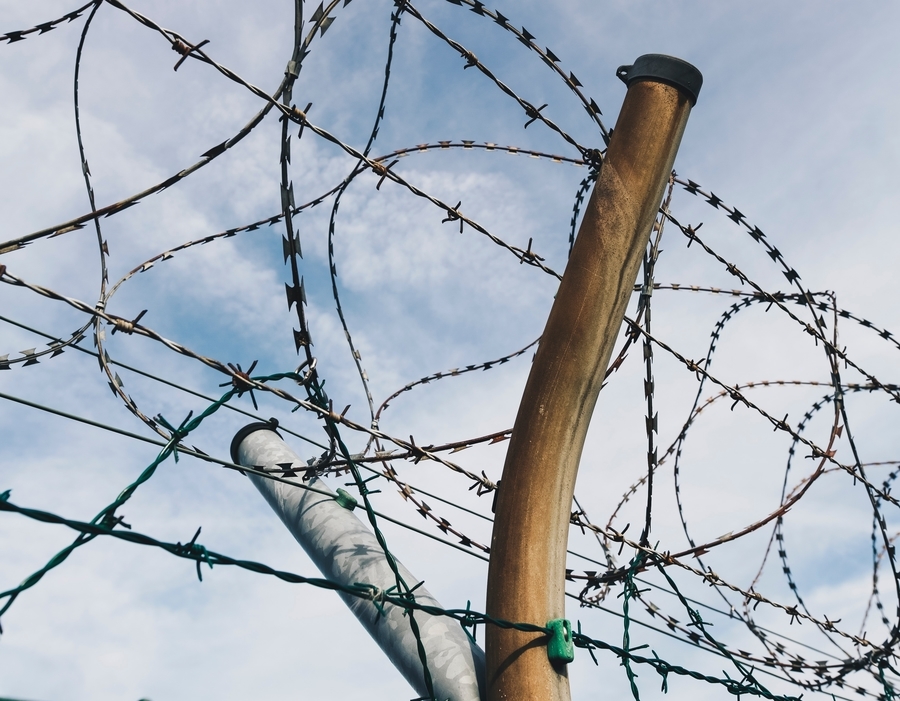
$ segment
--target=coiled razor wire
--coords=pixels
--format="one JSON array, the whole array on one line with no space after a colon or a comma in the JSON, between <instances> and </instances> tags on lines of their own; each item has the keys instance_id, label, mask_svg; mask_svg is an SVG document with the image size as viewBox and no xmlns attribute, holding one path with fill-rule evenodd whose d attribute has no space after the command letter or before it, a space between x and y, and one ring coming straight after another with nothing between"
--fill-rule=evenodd
<instances>
[{"instance_id":1,"label":"coiled razor wire","mask_svg":"<svg viewBox=\"0 0 900 701\"><path fill-rule=\"evenodd\" d=\"M484 560L491 551L438 512L457 508L490 523L490 507L477 512L415 486L395 465L428 461L464 478L468 489L490 498L499 486L485 474L448 458L456 452L509 439L511 428L434 446L381 431L379 424L390 403L425 385L499 367L529 352L539 340L490 360L434 371L377 401L343 309L334 242L342 196L354 181L369 174L404 188L431 205L439 220L483 237L538 273L560 278L529 241L509 244L455 206L432 195L398 172L400 160L423 153L448 151L514 154L588 169L575 194L568 240L570 251L586 195L598 176L609 135L599 106L572 72L528 30L478 0L445 0L490 22L526 48L569 89L597 131L596 144L583 145L549 117L551 112L518 94L470 50L406 0L396 0L389 17L387 51L380 97L366 143L356 147L310 117L312 103L301 109L293 102L293 89L307 58L351 1L321 2L306 20L303 1L294 2L294 41L284 76L271 93L252 84L220 62L205 41L194 42L116 0L94 0L54 20L0 35L0 44L34 41L63 24L84 20L75 59L74 102L80 164L91 210L67 221L0 242L0 256L93 225L100 264L99 295L94 303L75 299L15 275L15 256L0 257L0 282L78 310L85 319L74 331L49 331L3 316L0 321L48 338L47 347L0 355L0 370L37 365L72 349L93 355L122 406L160 437L151 439L4 393L0 398L161 446L157 458L88 523L16 504L7 490L0 495L0 511L75 531L75 539L17 586L0 593L0 619L16 600L64 564L70 553L102 536L160 549L193 562L202 581L202 566L230 565L295 584L311 585L406 608L416 637L415 611L447 616L470 628L489 624L551 634L549 628L495 619L469 609L438 609L422 605L399 573L380 524L385 519ZM900 460L864 461L845 399L850 394L880 395L900 403L900 386L874 374L838 343L838 325L855 324L898 350L900 343L889 331L840 306L835 292L809 290L772 241L746 215L697 183L673 173L646 252L635 318L626 318L624 339L606 375L610 380L638 347L643 362L647 467L600 527L576 499L571 525L596 537L603 560L591 560L604 569L565 572L576 588L567 593L584 607L615 613L623 622L621 646L578 632L574 644L595 658L595 650L620 659L634 699L640 699L639 667L657 671L666 692L671 673L721 687L731 694L781 700L795 696L772 693L760 680L761 673L790 684L798 696L807 691L893 700L900 678L896 665L900 643L900 593L895 548L898 533L888 520L900 503L890 492L900 472ZM200 528L187 543L167 543L132 530L118 511L165 460L183 453L226 467L282 481L297 473L297 465L264 472L232 464L185 442L193 431L222 408L261 418L234 402L246 394L256 410L258 393L314 417L326 431L326 442L313 441L282 421L281 429L323 451L300 468L307 474L350 474L398 582L385 592L364 583L348 587L212 552L199 543ZM82 53L94 18L107 5L151 31L180 55L174 70L190 59L210 67L209 80L228 79L259 99L260 110L231 137L206 150L198 160L152 186L114 203L98 206L82 135L79 89ZM236 363L203 355L141 323L145 312L129 320L106 312L110 300L126 283L186 250L274 226L283 226L286 302L298 325L283 343L292 344L301 360L297 370L258 375ZM112 285L108 285L108 247L100 221L175 186L238 145L272 113L280 119L280 212L169 248L145 260ZM373 156L395 75L392 56L406 18L462 57L461 69L474 68L522 111L525 128L540 122L570 155L461 139L411 145ZM744 422L763 421L790 441L778 508L753 522L711 541L695 537L681 492L682 454L692 428L711 407L729 403L746 411ZM864 492L871 510L871 586L864 617L857 627L818 613L804 596L791 568L786 532L790 509L806 497L814 483L843 476ZM301 240L294 219L326 201L331 203L328 231L328 269L335 308L368 405L367 426L335 410L318 369L307 308ZM730 385L711 372L716 349L737 314L762 305L792 322L825 357L830 379L764 379ZM694 360L651 332L652 295L689 292L731 299L713 329L705 358ZM698 197L760 247L786 279L787 290L767 290L712 247L696 225L682 223L677 214L677 193ZM128 337L137 335L225 375L226 393L217 399L119 361L109 353L106 330ZM291 177L291 149L294 129L300 139L317 139L338 147L347 157L346 175L339 182L322 183L317 195L297 205ZM657 353L664 353L698 379L693 405L661 457L654 371ZM736 280L734 289L656 281L662 234L673 231ZM205 409L176 424L141 406L125 390L117 366L205 400ZM714 677L658 657L637 654L632 641L635 626L650 629L727 661L734 671ZM704 557L757 532L768 532L768 545L754 577L746 584L728 581L713 571ZM677 552L660 548L653 529L663 467L672 469L674 503L689 547ZM757 395L772 387L820 387L823 392L796 423L771 412ZM388 480L434 530L421 530L373 508L368 483L377 478ZM757 647L746 651L713 634L700 611L744 625ZM775 556L790 594L786 601L764 593L764 575ZM790 637L785 628L796 622L812 625L829 647L828 653ZM643 523L635 540L619 524L628 502L644 498ZM825 445L807 436L811 420L825 409L832 415ZM711 601L697 599L676 583L676 575L707 586L717 594ZM797 451L808 451L815 467L795 478ZM352 433L365 438L365 450L352 455L343 436ZM759 607L782 618L780 629L760 620ZM285 378L297 383L299 396L273 384ZM622 605L613 611L607 598L617 587ZM94 351L80 346L91 328ZM425 650L418 644L429 691ZM838 443L850 456L837 459ZM627 565L616 564L627 551Z\"/></svg>"}]
</instances>

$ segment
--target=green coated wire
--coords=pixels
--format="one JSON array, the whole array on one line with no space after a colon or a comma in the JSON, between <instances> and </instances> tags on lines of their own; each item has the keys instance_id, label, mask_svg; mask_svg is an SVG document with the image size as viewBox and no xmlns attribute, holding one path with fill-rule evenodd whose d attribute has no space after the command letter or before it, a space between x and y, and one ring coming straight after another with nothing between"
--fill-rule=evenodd
<instances>
[{"instance_id":1,"label":"green coated wire","mask_svg":"<svg viewBox=\"0 0 900 701\"><path fill-rule=\"evenodd\" d=\"M0 397L86 424L158 446L164 447L166 443L84 418L13 396L0 393ZM178 452L191 455L205 461L217 463L227 468L256 474L261 477L275 481L284 482L296 487L331 497L329 492L281 478L275 475L249 467L241 466L181 447ZM378 517L458 550L483 561L487 562L488 558L471 550L422 530L373 509L373 513ZM628 622L637 624L687 644L699 646L666 631L639 620L628 617ZM685 602L699 603L682 596L678 591L667 589L635 577L634 579L642 584L650 585L672 595L679 596ZM600 606L596 606L600 610L618 617L625 618L622 613ZM783 679L777 675L766 670L759 670L768 675L778 679ZM358 466L380 475L376 470L364 465ZM726 657L727 655L717 650L709 650L703 649ZM727 616L727 613L706 606L717 613ZM416 490L433 498L440 498L421 490ZM567 593L572 599L579 600L577 596ZM586 557L573 552L571 554L581 557Z\"/></svg>"},{"instance_id":2,"label":"green coated wire","mask_svg":"<svg viewBox=\"0 0 900 701\"><path fill-rule=\"evenodd\" d=\"M122 490L113 502L106 506L89 522L93 525L100 524L111 528L119 524L131 528L115 515L116 510L127 502L139 487L154 475L158 467L171 455L178 461L178 449L180 441L201 424L203 420L216 411L238 391L233 389L225 393L220 400L213 403L193 420L191 411L176 429L160 415L156 419L171 432L171 436L155 459L142 472L136 479ZM46 574L60 565L78 548L93 540L97 535L81 532L73 542L54 555L44 566L27 577L18 586L0 593L0 600L7 599L0 609L0 617L11 607L21 593L37 584ZM200 572L198 560L198 577Z\"/></svg>"},{"instance_id":3,"label":"green coated wire","mask_svg":"<svg viewBox=\"0 0 900 701\"><path fill-rule=\"evenodd\" d=\"M15 507L8 502L9 491L0 495L0 509L17 511L38 520L63 523L80 531L76 540L57 554L40 570L30 576L16 588L0 594L8 599L0 614L5 612L21 592L35 585L46 573L64 562L72 551L102 534L164 548L176 555L196 560L198 577L202 580L200 565L204 561L212 568L215 560L229 564L240 563L212 552L196 542L200 528L187 544L163 544L146 536L113 530L118 525L128 526L114 516L116 509L127 501L141 484L150 479L159 465L171 455L177 460L180 441L199 426L203 420L225 405L238 390L231 389L194 419L190 413L177 428L160 416L158 421L171 432L171 437L157 457L118 497L87 524L70 521L42 512ZM433 685L427 665L427 659L413 612L418 609L437 615L452 615L452 611L424 607L416 602L414 593L403 580L396 568L396 563L378 526L376 514L368 497L370 492L340 435L337 424L328 414L325 418L329 433L348 462L365 505L370 522L397 578L397 586L378 595L379 601L404 606L409 613L411 628L416 638L427 689L433 699ZM624 647L617 652L625 664L635 698L639 699L634 673L630 666L632 661L645 661L655 667L665 680L669 672L684 673L693 676L697 674L668 664L656 657L653 661L635 656L629 648L628 630L630 621L627 595L624 613L625 629ZM751 689L758 687L755 694L775 699L752 678L754 687L729 679L716 681L739 690L735 693L755 693ZM466 625L481 623L505 624L467 610L459 620ZM579 635L574 636L579 647L614 649L606 644ZM321 405L327 405L327 399L319 386L314 384L312 396ZM292 581L311 583L330 588L342 588L333 583L326 585L327 580L298 579ZM271 574L276 572L259 563L245 564L248 569ZM290 372L253 379L261 382L293 376ZM372 586L357 585L343 590L351 594L360 587L371 598ZM630 568L631 577L626 579L626 587L634 587L633 577L638 568L636 564ZM525 629L547 633L543 628L527 625Z\"/></svg>"},{"instance_id":4,"label":"green coated wire","mask_svg":"<svg viewBox=\"0 0 900 701\"><path fill-rule=\"evenodd\" d=\"M399 572L396 560L390 551L386 539L380 529L369 497L371 493L348 449L341 437L340 431L331 411L324 416L326 431L337 446L346 461L363 502L366 513L376 539L384 553L387 562L395 577L397 594L405 600L415 603L414 587L410 588ZM424 647L418 625L412 608L407 609L410 628L416 642L417 651L421 662L426 691L429 699L436 701L433 684ZM319 382L315 378L307 384L310 400L323 409L329 408L330 403Z\"/></svg>"},{"instance_id":5,"label":"green coated wire","mask_svg":"<svg viewBox=\"0 0 900 701\"><path fill-rule=\"evenodd\" d=\"M631 618L630 613L630 601L639 595L638 589L634 582L634 577L646 557L643 551L638 553L629 565L623 584L623 591L621 595L623 599L623 650L627 653L631 652L630 629ZM633 670L631 663L631 657L622 657L622 663L625 669L630 688L635 701L640 701L639 691L636 682L637 675ZM663 675L663 690L667 689L666 676Z\"/></svg>"},{"instance_id":6,"label":"green coated wire","mask_svg":"<svg viewBox=\"0 0 900 701\"><path fill-rule=\"evenodd\" d=\"M200 564L232 564L266 574L280 575L264 565L234 560L210 551L196 542L200 529L187 544L163 544L148 537L115 530L116 526L130 527L115 516L115 511L131 497L139 486L151 478L159 465L172 455L177 461L179 452L278 481L288 481L271 474L226 462L182 447L179 442L198 427L203 420L223 407L238 391L232 388L194 419L190 413L177 428L160 416L157 420L171 432L170 441L163 442L1 393L0 397L163 447L155 460L110 504L102 510L87 524L68 520L43 512L16 507L8 503L9 491L0 495L0 510L15 511L40 521L64 524L80 532L75 541L55 555L45 566L28 577L16 588L0 593L0 597L9 599L0 610L0 616L7 611L19 594L38 583L46 573L62 564L74 550L101 535L107 535L147 545L153 545L196 561L198 577L202 580ZM793 698L771 694L707 632L698 613L691 607L662 567L661 571L672 588L670 592L678 596L694 622L722 656L727 657L742 674L741 680L710 677L666 662L654 654L654 659L633 654L638 649L630 646L630 626L633 622L657 631L654 627L630 617L629 601L639 593L634 582L639 565L632 561L625 582L623 617L623 647L619 648L577 633L573 635L576 646L588 649L605 649L619 656L625 666L634 699L640 700L632 663L651 665L663 678L663 690L667 685L667 674L673 673L724 685L734 694L749 694L781 701ZM422 606L416 602L414 593L396 571L398 585L387 592L378 592L376 606L385 602L405 607L409 614L428 688L433 688L427 666L427 659L412 611L419 610L435 615L446 615L456 618L464 626L489 624L547 633L543 628L501 621L467 610L463 612ZM327 429L350 467L365 504L369 519L390 562L396 563L377 524L377 518L385 519L486 561L486 557L373 510L368 498L369 490L340 435L336 422L326 414ZM374 597L372 585L361 585L363 594L327 582L293 575L285 580L342 590L352 595ZM252 378L260 382L297 377L293 372ZM327 404L327 398L318 387L317 403ZM328 494L306 485L288 482L293 486ZM882 680L886 687L891 686L880 669Z\"/></svg>"},{"instance_id":7,"label":"green coated wire","mask_svg":"<svg viewBox=\"0 0 900 701\"><path fill-rule=\"evenodd\" d=\"M736 669L742 674L745 679L750 679L755 681L752 676L753 669L749 670L709 633L706 622L701 617L699 611L690 606L664 567L657 563L657 569L661 572L684 607L688 614L691 620L690 625L696 626L707 640L718 649L721 654L732 662Z\"/></svg>"},{"instance_id":8,"label":"green coated wire","mask_svg":"<svg viewBox=\"0 0 900 701\"><path fill-rule=\"evenodd\" d=\"M100 524L112 528L119 524L131 528L115 515L116 510L126 503L140 486L152 478L159 466L171 455L178 462L179 443L206 419L229 401L239 390L233 387L194 418L192 410L178 427L173 426L161 415L156 417L158 422L171 432L170 438L156 457L142 472L137 479L124 488L115 499L94 516L90 523L94 525ZM60 565L78 548L93 540L97 535L81 532L73 542L58 552L42 567L27 577L18 586L0 593L0 600L7 599L0 608L0 617L11 607L21 593L37 584L46 574ZM253 378L259 382L282 379L286 377L298 377L293 373L278 373L274 375ZM24 400L16 400L22 403L34 406L35 404ZM202 579L198 560L197 573ZM0 394L5 399L10 395ZM89 422L99 426L98 422ZM193 539L199 535L199 529Z\"/></svg>"},{"instance_id":9,"label":"green coated wire","mask_svg":"<svg viewBox=\"0 0 900 701\"><path fill-rule=\"evenodd\" d=\"M99 428L117 433L145 442L163 447L168 445L161 441L136 434L88 419L9 395L0 392L0 397ZM329 492L281 478L275 475L249 467L241 466L181 447L178 451L206 461L217 463L225 467L255 474L268 479L285 483L324 495L331 496ZM422 530L373 509L374 515L443 544L447 545L478 559L488 562L488 558L471 550ZM697 646L697 643L691 643L662 629L629 617L626 622L626 626L632 622L682 642ZM674 595L681 596L679 592L663 588L635 577L635 579L643 584L648 584ZM625 619L622 613L603 607L596 607L605 612ZM375 470L364 465L359 466L377 474L381 474ZM416 490L433 498L440 498L421 490ZM782 679L776 675L767 673L775 678ZM54 567L64 561L64 556ZM577 600L576 595L566 594ZM720 652L709 650L721 655L727 656ZM10 592L3 592L1 597ZM8 604L3 610L7 610Z\"/></svg>"},{"instance_id":10,"label":"green coated wire","mask_svg":"<svg viewBox=\"0 0 900 701\"><path fill-rule=\"evenodd\" d=\"M401 592L381 590L371 584L361 583L345 585L323 578L313 578L271 568L263 563L237 559L209 550L192 539L187 544L163 542L146 535L128 530L117 530L104 524L90 523L67 519L51 513L19 506L9 501L10 491L0 494L0 511L16 513L36 521L65 526L82 534L96 536L108 536L136 544L159 548L181 558L207 564L211 569L215 565L227 565L274 577L289 583L308 584L319 588L341 592L382 604L387 603L413 611L420 611L436 616L443 616L454 619L464 626L479 625L494 625L499 627L549 635L550 631L545 627L493 618L485 614L467 609L448 609L422 604ZM754 680L750 683L736 679L715 677L669 663L658 657L649 658L577 632L572 634L575 646L592 652L596 649L609 651L623 660L650 666L661 674L674 674L723 686L733 695L746 694L774 701L799 701L797 697L774 694Z\"/></svg>"}]
</instances>

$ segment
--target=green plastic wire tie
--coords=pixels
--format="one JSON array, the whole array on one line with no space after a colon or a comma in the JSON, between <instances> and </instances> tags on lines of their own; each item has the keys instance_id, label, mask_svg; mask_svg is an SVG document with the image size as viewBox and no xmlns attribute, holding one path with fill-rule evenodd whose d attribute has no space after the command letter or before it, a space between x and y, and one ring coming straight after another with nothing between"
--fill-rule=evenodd
<instances>
[{"instance_id":1,"label":"green plastic wire tie","mask_svg":"<svg viewBox=\"0 0 900 701\"><path fill-rule=\"evenodd\" d=\"M335 500L340 506L352 512L358 504L358 500L345 490L341 488L338 488Z\"/></svg>"},{"instance_id":2,"label":"green plastic wire tie","mask_svg":"<svg viewBox=\"0 0 900 701\"><path fill-rule=\"evenodd\" d=\"M571 622L567 619L562 618L549 621L546 626L550 631L550 635L547 646L547 651L548 657L551 663L557 665L563 665L571 663L574 659L574 644L572 634L572 627Z\"/></svg>"}]
</instances>

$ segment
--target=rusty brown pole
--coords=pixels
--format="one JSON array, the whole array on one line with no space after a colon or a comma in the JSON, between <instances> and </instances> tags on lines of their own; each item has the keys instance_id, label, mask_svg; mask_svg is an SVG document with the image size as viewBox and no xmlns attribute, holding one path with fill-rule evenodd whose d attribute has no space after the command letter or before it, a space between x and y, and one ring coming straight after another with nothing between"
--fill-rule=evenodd
<instances>
[{"instance_id":1,"label":"rusty brown pole","mask_svg":"<svg viewBox=\"0 0 900 701\"><path fill-rule=\"evenodd\" d=\"M486 612L493 618L545 626L550 620L565 618L564 581L569 521L577 471L588 426L679 144L703 79L698 70L686 62L668 56L646 55L617 72L629 87L597 181L553 305L519 407L498 492L487 588ZM567 701L570 697L566 666L549 662L546 635L486 626L487 701Z\"/></svg>"}]
</instances>

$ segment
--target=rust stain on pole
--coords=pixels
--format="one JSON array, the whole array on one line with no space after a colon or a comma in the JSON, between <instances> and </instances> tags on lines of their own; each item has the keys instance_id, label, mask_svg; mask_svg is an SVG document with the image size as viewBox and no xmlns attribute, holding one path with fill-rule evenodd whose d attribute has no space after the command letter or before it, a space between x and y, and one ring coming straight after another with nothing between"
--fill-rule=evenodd
<instances>
[{"instance_id":1,"label":"rust stain on pole","mask_svg":"<svg viewBox=\"0 0 900 701\"><path fill-rule=\"evenodd\" d=\"M629 86L609 147L551 311L520 404L498 494L487 589L487 613L495 618L544 626L551 620L565 617L564 580L569 522L577 470L591 416L687 120L703 79L692 65L670 57L650 55L639 58L633 66L619 68L618 74ZM486 626L486 668L489 701L567 701L570 697L566 666L553 666L548 659L545 635Z\"/></svg>"}]
</instances>

